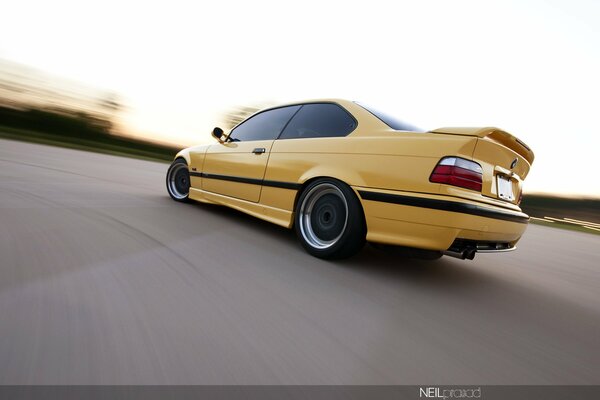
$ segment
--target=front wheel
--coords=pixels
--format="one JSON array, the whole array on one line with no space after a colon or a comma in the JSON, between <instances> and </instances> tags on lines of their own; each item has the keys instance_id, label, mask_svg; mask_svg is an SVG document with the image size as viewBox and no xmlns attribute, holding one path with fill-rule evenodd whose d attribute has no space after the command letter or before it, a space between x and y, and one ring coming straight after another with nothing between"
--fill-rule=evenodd
<instances>
[{"instance_id":1,"label":"front wheel","mask_svg":"<svg viewBox=\"0 0 600 400\"><path fill-rule=\"evenodd\" d=\"M188 201L190 182L189 170L185 160L178 158L172 163L167 172L166 181L167 190L171 198L177 201L184 202Z\"/></svg>"},{"instance_id":2,"label":"front wheel","mask_svg":"<svg viewBox=\"0 0 600 400\"><path fill-rule=\"evenodd\" d=\"M338 259L350 257L355 254L363 247L365 242L366 230L363 211L360 202L351 188L339 181L332 179L320 179L309 184L301 194L296 207L295 224L296 232L304 248L313 256L326 259Z\"/></svg>"}]
</instances>

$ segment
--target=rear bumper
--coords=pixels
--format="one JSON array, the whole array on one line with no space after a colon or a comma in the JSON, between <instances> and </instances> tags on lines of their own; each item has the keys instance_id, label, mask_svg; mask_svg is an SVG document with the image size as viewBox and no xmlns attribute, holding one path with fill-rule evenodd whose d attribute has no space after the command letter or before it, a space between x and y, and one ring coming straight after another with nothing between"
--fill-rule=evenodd
<instances>
[{"instance_id":1,"label":"rear bumper","mask_svg":"<svg viewBox=\"0 0 600 400\"><path fill-rule=\"evenodd\" d=\"M476 202L456 197L354 187L363 206L368 230L367 241L444 251L449 249L457 239L480 243L496 243L505 244L512 249L527 227L529 217L522 212L488 204Z\"/></svg>"}]
</instances>

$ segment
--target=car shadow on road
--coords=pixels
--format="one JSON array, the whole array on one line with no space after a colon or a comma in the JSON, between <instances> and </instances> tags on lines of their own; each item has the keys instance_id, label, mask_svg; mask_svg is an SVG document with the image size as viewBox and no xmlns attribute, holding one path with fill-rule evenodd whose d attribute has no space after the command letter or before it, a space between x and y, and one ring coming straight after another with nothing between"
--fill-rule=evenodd
<instances>
[{"instance_id":1,"label":"car shadow on road","mask_svg":"<svg viewBox=\"0 0 600 400\"><path fill-rule=\"evenodd\" d=\"M337 268L351 271L369 276L393 280L407 281L429 286L446 286L454 288L462 288L470 286L481 286L486 280L490 283L493 278L481 270L474 268L478 261L460 260L445 256L436 260L428 260L408 257L405 252L392 246L377 248L368 243L354 256L347 259L323 261L312 256L305 252L298 240L294 231L251 216L240 211L217 205L211 204L196 203L192 205L199 211L207 212L241 226L259 235L263 235L280 243L279 248L284 247L288 251L297 252L302 259L304 266L319 264L319 269L328 264L331 268Z\"/></svg>"},{"instance_id":2,"label":"car shadow on road","mask_svg":"<svg viewBox=\"0 0 600 400\"><path fill-rule=\"evenodd\" d=\"M486 282L491 283L492 278L484 271L475 268L475 262L466 260L459 260L445 256L435 260L413 258L406 256L405 252L392 246L381 249L375 247L368 243L356 256L348 259L335 261L336 266L346 268L361 274L383 278L387 280L400 280L404 282L410 282L421 285L440 287L450 287L454 289L475 286L479 287Z\"/></svg>"}]
</instances>

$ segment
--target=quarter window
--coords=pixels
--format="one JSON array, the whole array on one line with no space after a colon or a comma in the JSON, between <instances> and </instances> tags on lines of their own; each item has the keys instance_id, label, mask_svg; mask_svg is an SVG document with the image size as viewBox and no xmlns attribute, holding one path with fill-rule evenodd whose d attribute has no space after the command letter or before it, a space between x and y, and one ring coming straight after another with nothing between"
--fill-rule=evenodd
<instances>
[{"instance_id":1,"label":"quarter window","mask_svg":"<svg viewBox=\"0 0 600 400\"><path fill-rule=\"evenodd\" d=\"M280 139L310 138L327 137L337 137L346 136L355 129L357 124L353 117L345 110L338 105L330 103L320 103L316 104L306 104L299 110L289 123L281 135Z\"/></svg>"},{"instance_id":2,"label":"quarter window","mask_svg":"<svg viewBox=\"0 0 600 400\"><path fill-rule=\"evenodd\" d=\"M368 111L383 122L392 129L400 131L421 132L425 132L425 131L415 126L405 122L395 117L359 103L355 103Z\"/></svg>"},{"instance_id":3,"label":"quarter window","mask_svg":"<svg viewBox=\"0 0 600 400\"><path fill-rule=\"evenodd\" d=\"M300 106L289 106L265 111L251 117L240 124L230 133L230 141L245 141L272 140L276 139L284 127Z\"/></svg>"}]
</instances>

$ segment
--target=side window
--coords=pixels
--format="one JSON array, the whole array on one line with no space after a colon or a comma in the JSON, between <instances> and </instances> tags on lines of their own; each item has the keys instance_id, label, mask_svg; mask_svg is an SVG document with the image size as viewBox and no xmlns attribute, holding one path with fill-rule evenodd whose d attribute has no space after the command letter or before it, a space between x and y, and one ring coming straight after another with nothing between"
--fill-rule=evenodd
<instances>
[{"instance_id":1,"label":"side window","mask_svg":"<svg viewBox=\"0 0 600 400\"><path fill-rule=\"evenodd\" d=\"M289 106L265 111L254 116L244 121L233 130L230 136L232 141L245 141L268 140L273 140L277 138L281 131L300 106Z\"/></svg>"},{"instance_id":2,"label":"side window","mask_svg":"<svg viewBox=\"0 0 600 400\"><path fill-rule=\"evenodd\" d=\"M327 137L337 137L346 136L356 128L357 123L346 110L335 104L324 103L318 104L307 104L302 107L290 122L281 135L280 139L308 138Z\"/></svg>"}]
</instances>

